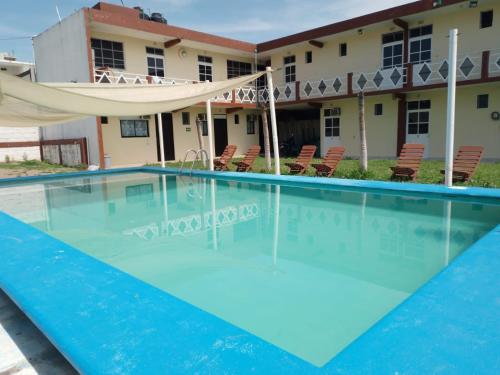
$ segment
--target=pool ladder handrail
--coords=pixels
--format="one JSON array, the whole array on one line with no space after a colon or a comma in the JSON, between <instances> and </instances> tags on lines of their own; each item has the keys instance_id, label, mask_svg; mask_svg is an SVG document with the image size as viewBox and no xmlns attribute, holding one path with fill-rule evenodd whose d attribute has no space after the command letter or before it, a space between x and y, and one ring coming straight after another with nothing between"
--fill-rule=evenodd
<instances>
[{"instance_id":1,"label":"pool ladder handrail","mask_svg":"<svg viewBox=\"0 0 500 375\"><path fill-rule=\"evenodd\" d=\"M202 149L197 149L199 150L193 149L188 149L185 154L184 158L181 164L179 171L181 175L188 155L194 152L195 153L195 157L192 161L192 163L190 169L189 175L191 175L194 167L194 164L198 159L203 161L202 157L201 159L201 155L205 155L205 160L208 160L208 154L206 150Z\"/></svg>"}]
</instances>

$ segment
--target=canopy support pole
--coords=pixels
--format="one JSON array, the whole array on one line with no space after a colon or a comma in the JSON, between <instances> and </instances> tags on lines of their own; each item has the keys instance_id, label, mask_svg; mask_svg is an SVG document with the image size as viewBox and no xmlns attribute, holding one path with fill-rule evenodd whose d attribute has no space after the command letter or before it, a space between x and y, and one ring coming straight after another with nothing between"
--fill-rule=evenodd
<instances>
[{"instance_id":1,"label":"canopy support pole","mask_svg":"<svg viewBox=\"0 0 500 375\"><path fill-rule=\"evenodd\" d=\"M159 139L160 149L160 153L161 167L165 169L165 161L163 132L162 119L162 113L158 113L157 115L158 121L158 129L159 135L158 133Z\"/></svg>"},{"instance_id":2,"label":"canopy support pole","mask_svg":"<svg viewBox=\"0 0 500 375\"><path fill-rule=\"evenodd\" d=\"M451 188L453 180L453 164L455 121L455 107L456 85L456 75L457 53L457 39L458 29L450 29L449 34L449 69L448 80L447 115L446 142L445 167L445 185Z\"/></svg>"},{"instance_id":3,"label":"canopy support pole","mask_svg":"<svg viewBox=\"0 0 500 375\"><path fill-rule=\"evenodd\" d=\"M271 124L273 143L273 152L275 168L275 175L280 175L280 160L279 149L277 128L276 119L275 104L273 83L272 78L272 67L266 67L268 87L269 95L268 94L270 109Z\"/></svg>"},{"instance_id":4,"label":"canopy support pole","mask_svg":"<svg viewBox=\"0 0 500 375\"><path fill-rule=\"evenodd\" d=\"M214 163L213 132L212 116L211 109L211 103L210 99L206 101L206 112L207 120L209 151L209 169L210 171L214 171Z\"/></svg>"}]
</instances>

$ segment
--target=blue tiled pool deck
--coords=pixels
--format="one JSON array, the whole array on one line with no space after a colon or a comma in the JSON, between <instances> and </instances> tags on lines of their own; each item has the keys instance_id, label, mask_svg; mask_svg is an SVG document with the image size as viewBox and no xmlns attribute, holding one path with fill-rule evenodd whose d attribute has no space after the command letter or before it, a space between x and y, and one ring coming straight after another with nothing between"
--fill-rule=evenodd
<instances>
[{"instance_id":1,"label":"blue tiled pool deck","mask_svg":"<svg viewBox=\"0 0 500 375\"><path fill-rule=\"evenodd\" d=\"M254 373L409 374L499 374L500 368L500 224L484 236L437 275L324 366L318 368L253 335L106 264L0 211L0 286L45 334L78 371L88 374L233 373ZM500 199L500 190L473 188L450 189L442 186L296 177L279 177L253 174L217 173L218 178L254 180L296 184L307 186L327 185L410 193ZM116 170L111 172L166 172L153 167ZM209 172L195 172L202 176L214 176ZM41 177L30 177L25 179L35 181ZM59 177L45 175L43 179Z\"/></svg>"}]
</instances>

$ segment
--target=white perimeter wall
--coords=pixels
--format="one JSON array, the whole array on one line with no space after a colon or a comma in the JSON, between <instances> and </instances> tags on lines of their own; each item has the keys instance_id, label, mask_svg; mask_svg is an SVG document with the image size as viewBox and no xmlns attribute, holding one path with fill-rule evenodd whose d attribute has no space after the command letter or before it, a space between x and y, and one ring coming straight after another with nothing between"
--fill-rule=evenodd
<instances>
[{"instance_id":1,"label":"white perimeter wall","mask_svg":"<svg viewBox=\"0 0 500 375\"><path fill-rule=\"evenodd\" d=\"M50 28L34 38L35 58L38 82L90 82L90 75L88 63L87 40L85 25L84 11L80 10ZM46 127L42 129L42 136L44 140L78 138L87 137L90 164L99 164L99 155L96 120L94 116L89 118L65 124Z\"/></svg>"},{"instance_id":2,"label":"white perimeter wall","mask_svg":"<svg viewBox=\"0 0 500 375\"><path fill-rule=\"evenodd\" d=\"M5 142L14 142L35 141L39 141L39 128L25 128L3 127L0 130L0 143ZM0 148L0 162L6 161L6 156L11 161L16 161L40 159L40 151L38 145L33 147Z\"/></svg>"}]
</instances>

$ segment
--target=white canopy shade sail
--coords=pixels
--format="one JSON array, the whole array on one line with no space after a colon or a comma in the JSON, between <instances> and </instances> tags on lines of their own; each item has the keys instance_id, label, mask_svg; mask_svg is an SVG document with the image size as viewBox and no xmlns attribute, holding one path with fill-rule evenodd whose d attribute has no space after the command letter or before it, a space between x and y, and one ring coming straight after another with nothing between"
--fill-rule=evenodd
<instances>
[{"instance_id":1,"label":"white canopy shade sail","mask_svg":"<svg viewBox=\"0 0 500 375\"><path fill-rule=\"evenodd\" d=\"M0 72L0 126L46 126L70 121L90 116L139 116L172 111L188 107L207 100L227 91L245 84L258 78L267 72L261 72L223 81L193 84L167 85L139 85L121 84L117 85L89 83L34 83Z\"/></svg>"}]
</instances>

